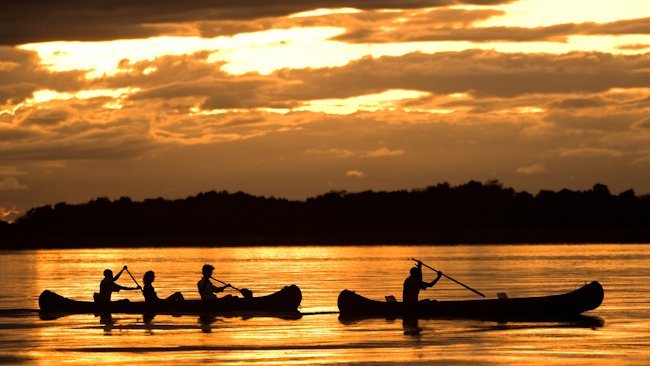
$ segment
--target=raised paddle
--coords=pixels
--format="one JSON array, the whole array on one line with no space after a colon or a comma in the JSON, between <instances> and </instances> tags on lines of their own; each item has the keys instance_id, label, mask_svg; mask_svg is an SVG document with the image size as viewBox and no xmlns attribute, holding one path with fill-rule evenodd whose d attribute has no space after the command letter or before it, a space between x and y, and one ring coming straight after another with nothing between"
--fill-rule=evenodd
<instances>
[{"instance_id":1,"label":"raised paddle","mask_svg":"<svg viewBox=\"0 0 650 366\"><path fill-rule=\"evenodd\" d=\"M460 282L443 273L442 272L442 276L446 277L447 279L451 280L456 283L477 294L483 297L487 297L484 294ZM431 267L419 260L414 258L411 258L411 260L415 261L432 270L439 273L441 272Z\"/></svg>"},{"instance_id":2,"label":"raised paddle","mask_svg":"<svg viewBox=\"0 0 650 366\"><path fill-rule=\"evenodd\" d=\"M240 289L231 285L230 284L220 280L213 277L209 277L212 279L222 284L232 288L235 290L240 292L244 298L251 298L253 297L253 293L251 290L243 288L244 289Z\"/></svg>"},{"instance_id":3,"label":"raised paddle","mask_svg":"<svg viewBox=\"0 0 650 366\"><path fill-rule=\"evenodd\" d=\"M144 291L141 286L140 286L136 280L132 275L126 266L124 266L124 270L126 270L126 271L129 275L140 290L143 294L144 292Z\"/></svg>"}]
</instances>

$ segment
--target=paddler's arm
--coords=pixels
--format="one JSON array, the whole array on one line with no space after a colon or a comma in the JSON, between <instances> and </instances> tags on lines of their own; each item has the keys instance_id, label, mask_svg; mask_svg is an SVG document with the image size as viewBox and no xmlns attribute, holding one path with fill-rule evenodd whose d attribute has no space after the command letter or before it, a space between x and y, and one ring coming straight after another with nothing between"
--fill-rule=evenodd
<instances>
[{"instance_id":1,"label":"paddler's arm","mask_svg":"<svg viewBox=\"0 0 650 366\"><path fill-rule=\"evenodd\" d=\"M113 281L117 281L123 272L123 271L127 269L127 268L126 264L117 274L113 279Z\"/></svg>"},{"instance_id":2,"label":"paddler's arm","mask_svg":"<svg viewBox=\"0 0 650 366\"><path fill-rule=\"evenodd\" d=\"M118 292L121 290L140 290L141 288L142 287L138 285L137 287L130 287L122 286L118 284L113 284L112 292Z\"/></svg>"},{"instance_id":3,"label":"paddler's arm","mask_svg":"<svg viewBox=\"0 0 650 366\"><path fill-rule=\"evenodd\" d=\"M211 287L211 291L214 293L217 293L224 292L225 289L232 286L228 285L230 284L220 287L216 286L210 282Z\"/></svg>"},{"instance_id":4,"label":"paddler's arm","mask_svg":"<svg viewBox=\"0 0 650 366\"><path fill-rule=\"evenodd\" d=\"M427 288L433 287L439 280L442 276L442 271L437 271L437 277L432 281L427 284Z\"/></svg>"}]
</instances>

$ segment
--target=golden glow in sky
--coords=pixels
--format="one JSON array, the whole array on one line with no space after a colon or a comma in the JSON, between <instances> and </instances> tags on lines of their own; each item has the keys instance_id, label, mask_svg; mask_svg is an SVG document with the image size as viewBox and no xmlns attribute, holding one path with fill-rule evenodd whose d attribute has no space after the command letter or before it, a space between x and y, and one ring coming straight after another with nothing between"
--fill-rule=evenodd
<instances>
[{"instance_id":1,"label":"golden glow in sky","mask_svg":"<svg viewBox=\"0 0 650 366\"><path fill-rule=\"evenodd\" d=\"M593 0L564 0L560 1L550 0L521 0L505 5L495 6L495 9L503 10L505 14L480 23L479 26L513 26L528 27L545 26L564 23L599 22L610 22L618 20L649 17L650 9L646 0L618 0L614 2Z\"/></svg>"},{"instance_id":2,"label":"golden glow in sky","mask_svg":"<svg viewBox=\"0 0 650 366\"><path fill-rule=\"evenodd\" d=\"M273 2L252 0L253 6L206 7L202 1L179 2L173 11L140 3L112 12L88 2L82 10L64 3L47 5L48 17L36 19L19 3L10 3L0 17L0 141L0 213L7 218L43 202L82 201L99 195L144 197L185 195L216 188L300 198L332 189L397 189L423 186L440 181L460 182L472 179L499 179L520 189L591 187L596 180L609 185L613 191L634 188L644 193L650 185L650 137L650 8L645 0L596 1L494 0L481 5L420 0L403 3L398 1L370 2L353 0L329 9L311 6L309 2Z\"/></svg>"}]
</instances>

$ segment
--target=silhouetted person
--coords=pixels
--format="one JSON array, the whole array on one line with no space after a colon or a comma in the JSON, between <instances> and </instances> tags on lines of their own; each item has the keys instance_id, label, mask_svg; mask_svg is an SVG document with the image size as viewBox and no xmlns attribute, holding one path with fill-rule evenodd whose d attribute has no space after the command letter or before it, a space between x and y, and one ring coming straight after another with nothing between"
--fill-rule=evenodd
<instances>
[{"instance_id":1,"label":"silhouetted person","mask_svg":"<svg viewBox=\"0 0 650 366\"><path fill-rule=\"evenodd\" d=\"M220 287L216 286L211 283L210 279L212 275L214 268L212 265L206 264L202 268L203 277L197 284L198 290L202 300L207 301L213 301L217 299L216 293L222 292L231 285L227 285Z\"/></svg>"},{"instance_id":2,"label":"silhouetted person","mask_svg":"<svg viewBox=\"0 0 650 366\"><path fill-rule=\"evenodd\" d=\"M176 292L171 295L165 299L160 299L156 293L154 288L152 284L155 279L155 273L150 270L144 274L143 279L144 286L143 289L143 294L146 302L149 303L162 302L160 301L171 302L181 301L185 299L180 292Z\"/></svg>"},{"instance_id":3,"label":"silhouetted person","mask_svg":"<svg viewBox=\"0 0 650 366\"><path fill-rule=\"evenodd\" d=\"M437 272L437 277L432 281L427 283L422 280L421 262L418 262L417 266L410 269L410 276L405 279L403 286L403 303L417 303L420 290L426 290L426 289L434 286L442 276L442 272L440 271Z\"/></svg>"},{"instance_id":4,"label":"silhouetted person","mask_svg":"<svg viewBox=\"0 0 650 366\"><path fill-rule=\"evenodd\" d=\"M109 269L104 270L104 279L101 281L100 286L99 294L95 294L95 301L104 302L110 302L112 292L118 292L121 290L138 290L142 288L140 286L134 287L127 287L116 284L115 281L117 281L123 272L128 266L124 266L118 273L114 278L113 276L113 272Z\"/></svg>"}]
</instances>

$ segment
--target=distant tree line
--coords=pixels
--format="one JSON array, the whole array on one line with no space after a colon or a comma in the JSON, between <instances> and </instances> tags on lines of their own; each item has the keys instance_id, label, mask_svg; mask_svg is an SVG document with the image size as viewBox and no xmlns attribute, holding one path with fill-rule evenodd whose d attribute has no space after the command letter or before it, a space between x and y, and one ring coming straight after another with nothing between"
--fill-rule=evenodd
<instances>
[{"instance_id":1,"label":"distant tree line","mask_svg":"<svg viewBox=\"0 0 650 366\"><path fill-rule=\"evenodd\" d=\"M212 191L181 199L171 200L159 198L137 202L125 197L112 201L107 198L98 198L83 204L60 203L33 208L13 223L0 222L0 247L5 248L171 245L324 244L384 244L598 242L650 242L650 196L637 196L632 189L613 196L605 185L595 184L591 190L579 191L564 189L557 192L544 190L535 195L506 188L499 181L471 182L457 186L441 183L423 189L351 193L344 191L334 191L302 201L254 196L241 192L233 193Z\"/></svg>"}]
</instances>

